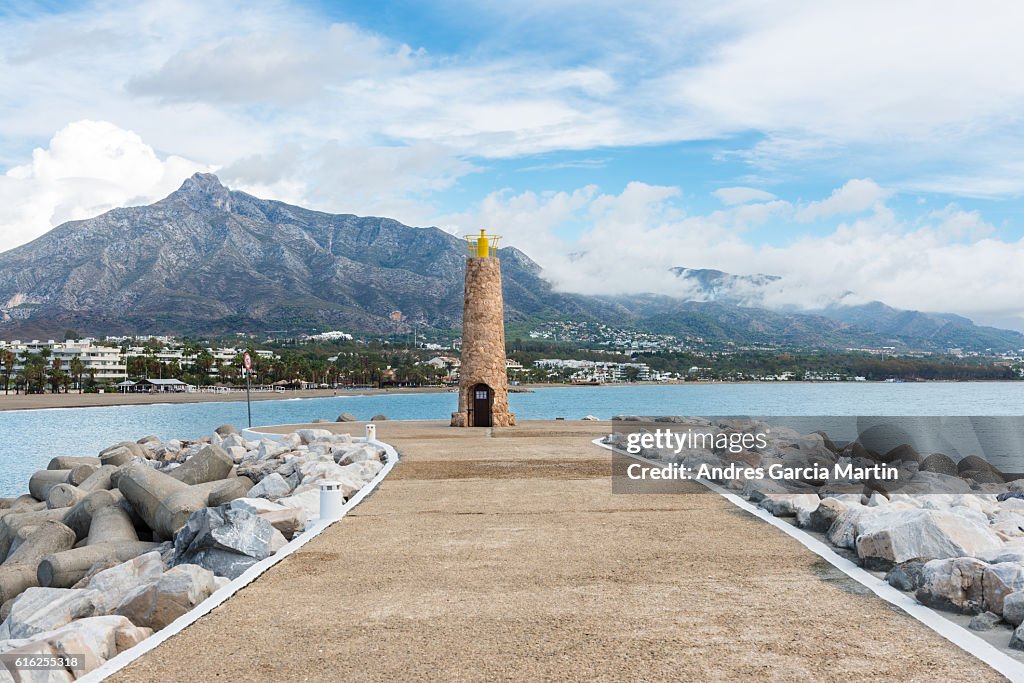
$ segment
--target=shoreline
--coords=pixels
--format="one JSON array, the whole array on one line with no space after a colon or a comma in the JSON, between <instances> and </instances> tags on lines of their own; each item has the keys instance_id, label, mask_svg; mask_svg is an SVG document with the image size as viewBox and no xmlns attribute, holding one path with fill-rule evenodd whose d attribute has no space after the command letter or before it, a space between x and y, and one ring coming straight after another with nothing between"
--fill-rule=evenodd
<instances>
[{"instance_id":1,"label":"shoreline","mask_svg":"<svg viewBox=\"0 0 1024 683\"><path fill-rule=\"evenodd\" d=\"M226 393L205 393L201 392L154 394L119 393L97 394L62 393L58 394L0 394L0 412L10 411L67 408L102 407L219 402L243 402L246 398L245 391L233 391ZM455 388L430 386L432 387L401 387L393 388L288 390L284 392L252 392L252 401L284 400L402 394L443 393L453 392ZM691 386L756 384L777 386L815 384L848 384L846 382L800 381L770 382L765 381L712 381L706 382L642 382L588 385L557 383L522 384L509 387L510 393L525 393L541 388L624 388L642 386ZM906 382L912 384L989 383L1014 382L1014 380L982 380L967 382L952 380L934 380L923 382ZM877 381L855 383L878 385L894 383Z\"/></svg>"}]
</instances>

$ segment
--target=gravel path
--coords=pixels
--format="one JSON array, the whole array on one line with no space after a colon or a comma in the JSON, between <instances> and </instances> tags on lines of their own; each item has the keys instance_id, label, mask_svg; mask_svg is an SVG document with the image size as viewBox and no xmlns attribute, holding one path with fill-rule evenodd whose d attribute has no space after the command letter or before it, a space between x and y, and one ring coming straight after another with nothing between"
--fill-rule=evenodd
<instances>
[{"instance_id":1,"label":"gravel path","mask_svg":"<svg viewBox=\"0 0 1024 683\"><path fill-rule=\"evenodd\" d=\"M536 680L720 680L839 681L862 680L973 681L1002 680L996 672L866 591L788 537L713 495L611 495L609 456L589 440L608 431L608 423L534 422L508 430L454 430L437 423L379 423L378 437L396 446L404 458L378 490L349 516L206 617L112 678L117 681ZM359 431L360 424L331 426Z\"/></svg>"}]
</instances>

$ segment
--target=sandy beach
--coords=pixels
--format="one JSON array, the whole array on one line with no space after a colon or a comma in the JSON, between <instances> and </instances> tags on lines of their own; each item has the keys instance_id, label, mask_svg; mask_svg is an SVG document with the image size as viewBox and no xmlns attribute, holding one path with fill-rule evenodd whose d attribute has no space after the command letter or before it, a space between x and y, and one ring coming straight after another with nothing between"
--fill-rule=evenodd
<instances>
[{"instance_id":1,"label":"sandy beach","mask_svg":"<svg viewBox=\"0 0 1024 683\"><path fill-rule=\"evenodd\" d=\"M0 411L59 408L185 403L226 402L246 401L245 391L233 391L226 393L206 393L202 392L145 394L139 393L77 394L79 393L55 394L5 395L0 392ZM252 401L281 400L300 398L327 398L337 396L344 396L413 393L444 393L449 389L440 387L340 390L323 389L311 390L291 390L283 392L252 392Z\"/></svg>"}]
</instances>

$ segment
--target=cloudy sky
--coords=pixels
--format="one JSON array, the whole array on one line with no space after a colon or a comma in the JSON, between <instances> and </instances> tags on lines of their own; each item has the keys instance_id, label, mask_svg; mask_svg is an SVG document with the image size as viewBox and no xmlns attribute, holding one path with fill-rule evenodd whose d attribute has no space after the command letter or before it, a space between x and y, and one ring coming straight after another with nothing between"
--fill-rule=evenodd
<instances>
[{"instance_id":1,"label":"cloudy sky","mask_svg":"<svg viewBox=\"0 0 1024 683\"><path fill-rule=\"evenodd\" d=\"M23 244L66 220L90 217L116 206L148 203L168 194L195 170L215 171L229 187L326 211L391 216L408 224L462 232L486 225L534 257L560 289L588 292L676 291L666 268L677 265L784 276L771 302L813 308L853 291L846 301L880 300L902 308L962 313L979 321L1024 329L1024 69L1024 5L1012 2L723 0L681 3L526 0L512 3L448 2L341 2L174 0L139 2L7 0L0 13L0 251Z\"/></svg>"}]
</instances>

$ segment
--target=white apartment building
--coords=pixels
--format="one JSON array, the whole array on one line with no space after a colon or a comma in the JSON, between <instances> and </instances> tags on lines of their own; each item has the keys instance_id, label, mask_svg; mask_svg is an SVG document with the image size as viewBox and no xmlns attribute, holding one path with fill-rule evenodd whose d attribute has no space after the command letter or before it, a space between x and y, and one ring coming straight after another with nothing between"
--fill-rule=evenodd
<instances>
[{"instance_id":1,"label":"white apartment building","mask_svg":"<svg viewBox=\"0 0 1024 683\"><path fill-rule=\"evenodd\" d=\"M635 368L637 372L637 379L643 381L660 381L668 378L652 371L646 363L627 363L564 359L539 359L533 364L537 367L572 370L571 379L578 381L610 383L626 381L627 375L627 368Z\"/></svg>"},{"instance_id":2,"label":"white apartment building","mask_svg":"<svg viewBox=\"0 0 1024 683\"><path fill-rule=\"evenodd\" d=\"M97 345L95 339L86 338L79 340L60 342L53 340L42 341L34 340L25 342L18 340L9 341L0 340L0 351L9 350L15 354L14 372L20 372L24 367L22 353L37 353L44 349L49 351L48 367L52 365L54 359L60 359L62 371L70 374L71 361L78 357L83 363L85 378L92 374L100 383L118 383L127 379L127 359L134 357L151 357L164 364L176 364L187 368L194 363L195 357L172 345L153 351L141 346L128 346L122 354L121 348ZM207 348L208 352L223 365L231 365L245 349L227 348ZM277 356L272 350L256 350L255 355L264 360L273 360ZM215 365L211 370L211 374L216 375L217 371Z\"/></svg>"},{"instance_id":3,"label":"white apartment building","mask_svg":"<svg viewBox=\"0 0 1024 683\"><path fill-rule=\"evenodd\" d=\"M83 365L85 376L93 375L97 381L103 382L124 380L127 376L127 369L119 348L114 347L96 346L91 338L74 341L58 342L51 340L44 342L37 340L26 342L15 340L11 342L0 341L0 350L11 350L15 355L14 371L18 372L24 368L22 357L23 352L36 353L43 349L49 349L51 365L55 359L60 359L62 371L71 374L71 361L75 358L79 358Z\"/></svg>"}]
</instances>

